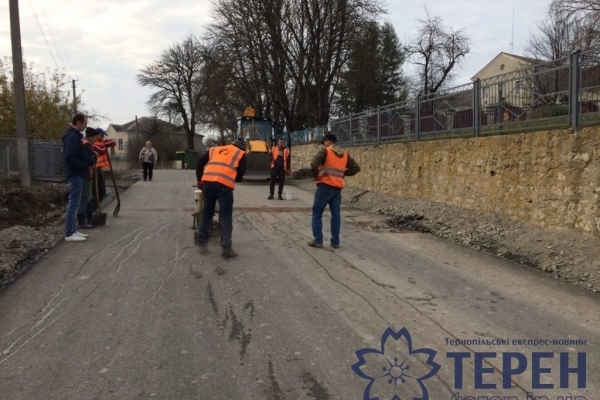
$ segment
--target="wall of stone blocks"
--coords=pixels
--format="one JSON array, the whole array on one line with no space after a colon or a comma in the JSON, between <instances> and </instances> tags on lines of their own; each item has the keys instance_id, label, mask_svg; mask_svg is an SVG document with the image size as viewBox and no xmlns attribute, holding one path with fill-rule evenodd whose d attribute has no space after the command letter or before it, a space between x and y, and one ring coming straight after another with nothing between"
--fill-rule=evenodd
<instances>
[{"instance_id":1,"label":"wall of stone blocks","mask_svg":"<svg viewBox=\"0 0 600 400\"><path fill-rule=\"evenodd\" d=\"M345 148L361 166L362 170L357 176L346 178L348 185L408 198L419 198L459 206L464 208L498 213L516 220L533 223L544 227L565 228L600 236L600 127L589 127L578 131L557 130L502 136L400 143ZM319 145L307 144L292 148L294 170L307 168Z\"/></svg>"}]
</instances>

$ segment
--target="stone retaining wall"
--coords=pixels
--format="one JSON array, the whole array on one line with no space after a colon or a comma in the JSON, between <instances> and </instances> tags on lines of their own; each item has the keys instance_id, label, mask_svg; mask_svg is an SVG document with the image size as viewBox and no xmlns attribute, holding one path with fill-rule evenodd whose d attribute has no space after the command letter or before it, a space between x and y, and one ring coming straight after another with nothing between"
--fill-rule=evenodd
<instances>
[{"instance_id":1,"label":"stone retaining wall","mask_svg":"<svg viewBox=\"0 0 600 400\"><path fill-rule=\"evenodd\" d=\"M591 127L574 132L570 130L557 130L513 135L478 138L441 140L354 147L346 148L361 166L362 171L354 177L346 178L348 185L408 198L420 198L467 208L499 213L516 220L534 223L544 227L567 228L600 236L600 212L599 208L600 182L600 127ZM308 168L311 159L319 145L310 144L293 147L293 170Z\"/></svg>"}]
</instances>

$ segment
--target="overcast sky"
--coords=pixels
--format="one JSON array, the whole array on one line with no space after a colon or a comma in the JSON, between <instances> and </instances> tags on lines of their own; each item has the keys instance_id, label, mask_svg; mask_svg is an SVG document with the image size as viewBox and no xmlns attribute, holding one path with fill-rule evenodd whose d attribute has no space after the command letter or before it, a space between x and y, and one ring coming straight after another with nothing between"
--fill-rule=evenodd
<instances>
[{"instance_id":1,"label":"overcast sky","mask_svg":"<svg viewBox=\"0 0 600 400\"><path fill-rule=\"evenodd\" d=\"M109 123L121 124L149 114L146 103L151 90L138 86L136 76L141 68L159 58L162 52L191 33L201 36L204 28L211 20L211 0L106 0L95 2L68 0L19 0L20 18L24 61L34 64L35 71L42 72L46 67L64 69L70 79L77 79L77 93L83 91L83 101L88 109L94 109L108 116L109 120L97 121L92 125L106 128ZM535 24L544 18L550 0L515 0L511 2L491 0L387 0L388 13L384 18L392 23L400 40L405 43L415 36L418 25L417 20L425 17L425 6L432 16L441 16L447 26L464 29L472 39L472 52L458 73L453 85L464 84L501 51L511 52L511 38L513 34L513 4L514 8L514 42L512 52L522 55L528 39L537 29ZM11 49L8 1L3 0L0 7L0 56L11 56ZM410 65L404 68L410 72Z\"/></svg>"}]
</instances>

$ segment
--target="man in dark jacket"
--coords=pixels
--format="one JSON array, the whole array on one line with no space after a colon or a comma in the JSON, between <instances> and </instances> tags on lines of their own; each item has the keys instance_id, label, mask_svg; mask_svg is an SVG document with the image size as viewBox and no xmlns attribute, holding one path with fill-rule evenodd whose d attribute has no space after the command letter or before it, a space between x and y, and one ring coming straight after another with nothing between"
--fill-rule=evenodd
<instances>
[{"instance_id":1,"label":"man in dark jacket","mask_svg":"<svg viewBox=\"0 0 600 400\"><path fill-rule=\"evenodd\" d=\"M61 138L63 143L62 149L63 161L63 174L68 184L69 196L66 215L65 241L85 241L87 235L77 232L76 217L81 201L84 183L89 174L89 161L82 141L83 137L82 132L86 129L88 120L86 116L82 113L78 113L73 116L72 124L63 134Z\"/></svg>"}]
</instances>

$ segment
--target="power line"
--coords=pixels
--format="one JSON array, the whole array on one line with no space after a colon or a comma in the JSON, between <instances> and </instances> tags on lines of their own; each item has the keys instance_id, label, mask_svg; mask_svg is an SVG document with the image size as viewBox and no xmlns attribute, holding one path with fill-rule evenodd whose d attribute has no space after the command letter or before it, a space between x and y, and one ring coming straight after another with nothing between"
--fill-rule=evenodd
<instances>
[{"instance_id":1,"label":"power line","mask_svg":"<svg viewBox=\"0 0 600 400\"><path fill-rule=\"evenodd\" d=\"M32 11L37 24L40 31L42 35L48 49L54 62L56 67L60 70L61 69L56 61L56 59L49 45L45 34L42 27L39 22L39 20L35 11L29 0L28 3Z\"/></svg>"},{"instance_id":2,"label":"power line","mask_svg":"<svg viewBox=\"0 0 600 400\"><path fill-rule=\"evenodd\" d=\"M44 7L43 2L41 6L43 11L44 20L47 26L48 27L53 39L57 36L54 31L53 27L49 22L48 16L47 15L45 5ZM56 41L55 40L51 41L53 42L55 50L56 50L61 62L61 64L65 65L65 62L61 54L60 48L56 45Z\"/></svg>"},{"instance_id":3,"label":"power line","mask_svg":"<svg viewBox=\"0 0 600 400\"><path fill-rule=\"evenodd\" d=\"M68 52L66 50L62 36L59 28L57 28L58 34L59 39L63 50L63 53L71 70L73 70L73 68L70 62L70 60L68 56ZM52 0L49 0L50 4L50 6L53 17L57 17L54 11Z\"/></svg>"}]
</instances>

